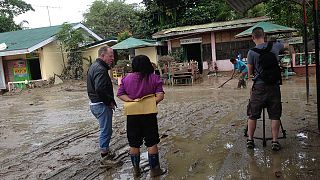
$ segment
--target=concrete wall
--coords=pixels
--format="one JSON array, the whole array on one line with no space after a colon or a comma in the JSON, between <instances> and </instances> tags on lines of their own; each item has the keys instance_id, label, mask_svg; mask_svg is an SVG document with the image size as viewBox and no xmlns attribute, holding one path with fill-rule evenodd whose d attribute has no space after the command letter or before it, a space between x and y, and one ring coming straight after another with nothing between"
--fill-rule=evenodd
<instances>
[{"instance_id":1,"label":"concrete wall","mask_svg":"<svg viewBox=\"0 0 320 180\"><path fill-rule=\"evenodd\" d=\"M83 61L83 71L84 75L86 75L88 70L90 66L90 62L88 61L90 58L91 56L92 63L95 62L95 61L98 57L98 51L101 47L105 46L109 46L110 47L114 45L115 44L117 43L114 42L110 42L106 44L102 44L94 47L87 48L89 49L84 50L83 55L82 53L83 58L86 58Z\"/></svg>"},{"instance_id":2,"label":"concrete wall","mask_svg":"<svg viewBox=\"0 0 320 180\"><path fill-rule=\"evenodd\" d=\"M149 57L151 61L152 62L156 64L157 64L158 60L157 51L156 47L147 47L143 48L135 49L135 55L145 55Z\"/></svg>"},{"instance_id":3,"label":"concrete wall","mask_svg":"<svg viewBox=\"0 0 320 180\"><path fill-rule=\"evenodd\" d=\"M54 41L47 45L42 48L42 50L40 50L40 58L39 56L41 70L42 78L42 79L47 80L55 74L61 74L63 70L63 60L59 45L58 46L57 41ZM65 53L64 52L64 58L66 64L67 60Z\"/></svg>"},{"instance_id":4,"label":"concrete wall","mask_svg":"<svg viewBox=\"0 0 320 180\"><path fill-rule=\"evenodd\" d=\"M218 71L229 71L233 70L233 65L230 61L229 59L225 60L220 60L216 61L218 67Z\"/></svg>"},{"instance_id":5,"label":"concrete wall","mask_svg":"<svg viewBox=\"0 0 320 180\"><path fill-rule=\"evenodd\" d=\"M83 56L83 58L85 58L89 60L91 56L92 63L95 62L95 61L98 57L98 51L100 47L101 47L103 46L99 46L95 47L86 49L84 53L82 54ZM90 62L86 60L83 60L83 70L84 74L86 74L90 66Z\"/></svg>"},{"instance_id":6,"label":"concrete wall","mask_svg":"<svg viewBox=\"0 0 320 180\"><path fill-rule=\"evenodd\" d=\"M2 89L6 89L6 85L5 81L4 72L2 60L2 57L0 57L0 91Z\"/></svg>"}]
</instances>

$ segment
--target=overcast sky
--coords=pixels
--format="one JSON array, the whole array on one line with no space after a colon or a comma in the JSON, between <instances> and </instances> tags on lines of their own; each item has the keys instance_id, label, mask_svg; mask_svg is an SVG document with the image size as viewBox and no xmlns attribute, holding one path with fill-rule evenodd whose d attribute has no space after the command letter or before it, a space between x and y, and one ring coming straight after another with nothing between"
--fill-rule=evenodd
<instances>
[{"instance_id":1,"label":"overcast sky","mask_svg":"<svg viewBox=\"0 0 320 180\"><path fill-rule=\"evenodd\" d=\"M76 23L74 22L79 22L83 20L82 14L88 9L94 0L23 0L27 3L31 4L35 11L30 11L15 18L16 23L19 23L25 20L29 22L29 24L24 24L25 27L33 28L50 26L50 21L52 26L55 25L59 25L65 22ZM138 3L142 2L142 0L126 0L126 3ZM50 16L50 20L49 19L48 11L46 6L48 6Z\"/></svg>"}]
</instances>

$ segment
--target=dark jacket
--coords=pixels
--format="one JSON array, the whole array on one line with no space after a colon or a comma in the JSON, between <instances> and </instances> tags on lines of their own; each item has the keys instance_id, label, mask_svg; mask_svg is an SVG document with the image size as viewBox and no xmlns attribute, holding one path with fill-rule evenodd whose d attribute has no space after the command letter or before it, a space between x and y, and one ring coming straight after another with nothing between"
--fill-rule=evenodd
<instances>
[{"instance_id":1,"label":"dark jacket","mask_svg":"<svg viewBox=\"0 0 320 180\"><path fill-rule=\"evenodd\" d=\"M108 71L110 68L107 63L105 63L102 59L98 58L90 67L88 71L87 80L87 90L89 98L90 99L92 103L103 102L105 105L110 106L112 101L116 106L116 103L114 99L114 95L112 82L110 77L108 73Z\"/></svg>"}]
</instances>

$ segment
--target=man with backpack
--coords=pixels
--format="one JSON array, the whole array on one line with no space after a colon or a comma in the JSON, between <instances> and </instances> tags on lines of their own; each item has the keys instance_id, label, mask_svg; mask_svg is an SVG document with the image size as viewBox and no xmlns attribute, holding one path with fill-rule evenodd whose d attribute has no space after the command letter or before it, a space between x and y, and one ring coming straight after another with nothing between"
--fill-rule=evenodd
<instances>
[{"instance_id":1,"label":"man with backpack","mask_svg":"<svg viewBox=\"0 0 320 180\"><path fill-rule=\"evenodd\" d=\"M282 83L281 78L281 73L280 68L278 62L278 56L280 51L290 46L286 43L274 42L265 42L264 38L265 38L264 30L260 27L255 27L252 32L252 39L256 45L254 49L249 50L247 57L248 62L249 76L252 74L254 75L253 81L254 81L251 92L250 99L248 106L247 112L249 117L248 124L248 131L247 148L253 149L255 145L253 139L254 133L256 126L256 121L261 117L261 113L263 108L267 108L268 115L272 122L272 145L272 150L277 151L281 149L281 147L278 141L278 137L280 124L280 119L282 112L281 98L280 85Z\"/></svg>"}]
</instances>

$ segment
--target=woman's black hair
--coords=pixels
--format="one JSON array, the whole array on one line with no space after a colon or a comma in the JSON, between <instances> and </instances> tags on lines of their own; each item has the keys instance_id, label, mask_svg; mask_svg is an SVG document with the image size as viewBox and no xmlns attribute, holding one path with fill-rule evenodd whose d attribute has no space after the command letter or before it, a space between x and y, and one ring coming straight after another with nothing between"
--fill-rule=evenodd
<instances>
[{"instance_id":1,"label":"woman's black hair","mask_svg":"<svg viewBox=\"0 0 320 180\"><path fill-rule=\"evenodd\" d=\"M150 60L147 56L143 55L137 55L139 56L135 56L132 61L132 71L135 72L139 72L143 78L153 73L154 71L154 67L152 65Z\"/></svg>"}]
</instances>

